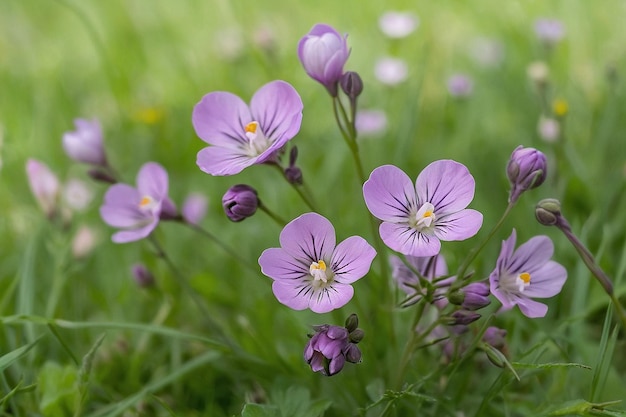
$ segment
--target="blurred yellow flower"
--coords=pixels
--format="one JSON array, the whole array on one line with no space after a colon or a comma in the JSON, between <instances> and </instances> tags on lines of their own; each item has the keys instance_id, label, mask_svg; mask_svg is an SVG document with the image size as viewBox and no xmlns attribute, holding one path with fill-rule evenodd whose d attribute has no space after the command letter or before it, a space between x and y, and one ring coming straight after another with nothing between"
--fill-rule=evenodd
<instances>
[{"instance_id":1,"label":"blurred yellow flower","mask_svg":"<svg viewBox=\"0 0 626 417\"><path fill-rule=\"evenodd\" d=\"M563 117L567 115L569 109L568 102L564 99L555 99L552 106L555 116L559 117Z\"/></svg>"},{"instance_id":2,"label":"blurred yellow flower","mask_svg":"<svg viewBox=\"0 0 626 417\"><path fill-rule=\"evenodd\" d=\"M140 122L148 125L152 125L157 123L163 120L165 114L163 110L158 108L150 107L144 107L138 109L134 114L134 119Z\"/></svg>"}]
</instances>

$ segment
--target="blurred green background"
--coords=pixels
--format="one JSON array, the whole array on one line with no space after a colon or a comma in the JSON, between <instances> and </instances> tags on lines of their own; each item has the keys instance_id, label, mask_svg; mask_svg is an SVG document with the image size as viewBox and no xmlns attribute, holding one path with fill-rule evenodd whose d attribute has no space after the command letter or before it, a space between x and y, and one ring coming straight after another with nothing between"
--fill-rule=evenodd
<instances>
[{"instance_id":1,"label":"blurred green background","mask_svg":"<svg viewBox=\"0 0 626 417\"><path fill-rule=\"evenodd\" d=\"M615 282L618 295L624 294L625 247L626 91L623 80L626 68L626 2L614 0L506 1L342 1L288 2L272 0L171 1L163 0L0 0L0 314L46 316L80 322L153 323L203 335L203 317L185 298L168 269L145 242L116 245L109 240L112 230L102 223L97 212L106 186L93 184L95 196L87 211L75 214L64 231L46 221L32 197L25 174L26 159L35 158L48 164L63 182L73 177L87 181L86 168L70 161L61 148L62 133L72 130L74 118L97 118L102 123L108 157L126 182L133 183L138 168L147 161L159 161L170 173L170 195L179 205L189 192L202 192L211 204L204 226L254 264L264 248L277 246L280 228L261 213L239 225L228 222L219 203L228 186L243 182L256 187L263 202L288 220L308 210L275 171L258 165L234 177L210 177L196 168L195 155L204 145L191 128L191 108L208 92L222 90L237 94L247 101L262 84L280 78L292 84L303 98L304 116L301 131L295 139L306 183L337 230L338 240L358 233L370 240L366 211L350 155L333 121L330 97L302 69L296 53L297 42L316 22L328 23L347 35L352 52L346 68L360 73L366 87L358 102L363 108L384 110L388 119L385 133L360 140L366 173L383 164L396 164L413 178L433 159L454 159L465 164L476 178L476 196L471 206L485 214L483 237L505 209L508 189L504 166L516 145L536 147L547 154L551 166L545 185L524 195L499 234L474 265L478 277L492 271L501 241L516 227L520 243L537 234L548 234L556 244L556 260L568 267L569 279L561 296L549 301L549 317L535 321L524 319L516 310L500 320L509 329L511 350L520 354L548 337L555 343L548 351L562 362L595 363L607 299L563 236L536 223L532 209L542 197L560 198L565 216ZM367 318L383 313L365 279L354 285L359 303L322 318L310 312L292 312L275 301L267 278L224 256L219 247L176 225L163 224L156 236L206 302L216 321L227 328L243 349L261 362L219 361L197 369L165 390L162 399L181 415L237 415L246 399L266 398L270 388L300 383L311 388L314 398L335 396L331 415L345 415L368 402L363 386L377 371L362 369L392 363L395 352L383 354L384 340L375 340L364 363L329 381L311 373L300 357L309 324L339 322L356 309L369 333ZM95 369L89 412L119 401L172 373L205 348L200 342L108 329ZM37 411L48 392L52 412L63 412L62 394L43 383L71 363L67 350L82 357L105 330L96 326L52 335L45 325L4 325L0 345L3 354L44 336L31 354L11 367L2 381L5 394L19 379L40 385L19 408L25 416ZM585 397L591 374L560 370L511 391L523 414L537 405ZM377 19L387 10L413 11L419 18L419 28L405 39L390 40L381 33ZM395 87L383 84L374 75L375 62L384 55L404 59L408 66L408 79ZM541 140L536 129L541 115L553 116L552 102L566 100L568 113L559 119L563 134L555 144ZM605 389L596 400L622 399L626 390L622 340ZM537 38L532 27L541 16L562 20L566 36L549 51ZM71 254L72 237L80 225L89 225L98 234L96 249L89 256L75 261ZM128 268L136 261L146 262L157 278L157 289L145 292L134 284ZM446 80L459 71L470 76L475 84L470 97L456 100L447 90ZM541 61L550 69L544 98L526 74L530 63ZM476 239L443 247L449 264L457 266ZM495 61L485 64L476 45L495 47ZM50 307L51 287L64 281L58 306ZM399 311L397 326L402 329L409 316ZM147 396L152 412L168 415ZM425 360L415 373L429 367ZM267 370L278 363L275 376Z\"/></svg>"}]
</instances>

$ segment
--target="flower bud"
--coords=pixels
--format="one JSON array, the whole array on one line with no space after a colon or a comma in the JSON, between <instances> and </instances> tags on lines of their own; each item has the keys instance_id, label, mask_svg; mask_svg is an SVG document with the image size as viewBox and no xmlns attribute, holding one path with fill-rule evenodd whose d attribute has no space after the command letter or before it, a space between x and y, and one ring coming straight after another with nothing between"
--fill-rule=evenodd
<instances>
[{"instance_id":1,"label":"flower bud","mask_svg":"<svg viewBox=\"0 0 626 417\"><path fill-rule=\"evenodd\" d=\"M506 342L505 338L507 334L507 331L503 329L493 326L489 326L486 330L483 336L482 340L489 345L499 350L504 350L502 349L506 346Z\"/></svg>"},{"instance_id":2,"label":"flower bud","mask_svg":"<svg viewBox=\"0 0 626 417\"><path fill-rule=\"evenodd\" d=\"M364 332L362 329L358 328L351 332L350 333L349 338L350 342L357 344L358 343L364 338Z\"/></svg>"},{"instance_id":3,"label":"flower bud","mask_svg":"<svg viewBox=\"0 0 626 417\"><path fill-rule=\"evenodd\" d=\"M239 222L254 215L260 203L255 189L245 184L240 184L230 187L222 199L222 204L227 217L234 222Z\"/></svg>"},{"instance_id":4,"label":"flower bud","mask_svg":"<svg viewBox=\"0 0 626 417\"><path fill-rule=\"evenodd\" d=\"M92 169L88 171L88 174L93 180L109 184L113 184L117 183L117 181L115 177L110 173L100 169Z\"/></svg>"},{"instance_id":5,"label":"flower bud","mask_svg":"<svg viewBox=\"0 0 626 417\"><path fill-rule=\"evenodd\" d=\"M350 343L344 348L344 352L343 353L345 357L346 361L350 362L351 363L357 363L361 362L362 354L360 350L356 345L357 344Z\"/></svg>"},{"instance_id":6,"label":"flower bud","mask_svg":"<svg viewBox=\"0 0 626 417\"><path fill-rule=\"evenodd\" d=\"M299 185L303 184L303 177L301 169L296 166L297 157L298 155L298 151L297 146L293 146L290 151L289 166L285 169L284 173L286 178L289 183Z\"/></svg>"},{"instance_id":7,"label":"flower bud","mask_svg":"<svg viewBox=\"0 0 626 417\"><path fill-rule=\"evenodd\" d=\"M99 122L96 120L75 119L74 123L76 127L76 131L66 132L63 136L63 146L67 155L72 159L78 162L94 165L102 166L106 166L106 159L102 141L102 130Z\"/></svg>"},{"instance_id":8,"label":"flower bud","mask_svg":"<svg viewBox=\"0 0 626 417\"><path fill-rule=\"evenodd\" d=\"M536 206L535 211L536 220L543 225L549 226L556 225L559 221L560 216L561 218L561 206L559 200L550 198L541 200Z\"/></svg>"},{"instance_id":9,"label":"flower bud","mask_svg":"<svg viewBox=\"0 0 626 417\"><path fill-rule=\"evenodd\" d=\"M136 263L131 268L131 272L134 280L140 288L147 288L152 287L155 283L154 277L150 271L146 268L146 266L140 263Z\"/></svg>"},{"instance_id":10,"label":"flower bud","mask_svg":"<svg viewBox=\"0 0 626 417\"><path fill-rule=\"evenodd\" d=\"M205 216L207 210L208 202L207 198L203 195L198 193L192 193L187 196L184 202L182 208L182 216L185 221L190 224L195 225L199 224Z\"/></svg>"},{"instance_id":11,"label":"flower bud","mask_svg":"<svg viewBox=\"0 0 626 417\"><path fill-rule=\"evenodd\" d=\"M490 301L488 297L490 293L489 286L486 282L475 282L468 285L461 290L464 294L464 298L461 305L465 309L474 311L483 308L490 304Z\"/></svg>"},{"instance_id":12,"label":"flower bud","mask_svg":"<svg viewBox=\"0 0 626 417\"><path fill-rule=\"evenodd\" d=\"M509 202L515 202L524 191L535 188L542 184L546 178L547 164L545 155L541 152L533 148L525 148L519 145L513 152L507 165L507 175L511 185L511 189L509 197Z\"/></svg>"},{"instance_id":13,"label":"flower bud","mask_svg":"<svg viewBox=\"0 0 626 417\"><path fill-rule=\"evenodd\" d=\"M468 325L473 322L479 319L481 316L480 314L470 311L461 309L454 312L452 315L450 323L452 325Z\"/></svg>"},{"instance_id":14,"label":"flower bud","mask_svg":"<svg viewBox=\"0 0 626 417\"><path fill-rule=\"evenodd\" d=\"M298 47L298 56L305 70L309 76L326 87L332 97L337 97L337 84L343 73L343 68L350 54L346 40L347 35L343 37L331 26L323 24L317 24L300 41Z\"/></svg>"},{"instance_id":15,"label":"flower bud","mask_svg":"<svg viewBox=\"0 0 626 417\"><path fill-rule=\"evenodd\" d=\"M349 71L344 73L340 79L340 85L342 90L350 99L354 101L361 94L363 90L363 83L361 78L357 72Z\"/></svg>"},{"instance_id":16,"label":"flower bud","mask_svg":"<svg viewBox=\"0 0 626 417\"><path fill-rule=\"evenodd\" d=\"M26 165L26 172L31 190L40 207L49 218L53 217L57 211L58 205L58 199L60 191L60 186L59 181L55 174L43 163L37 160L29 159Z\"/></svg>"},{"instance_id":17,"label":"flower bud","mask_svg":"<svg viewBox=\"0 0 626 417\"><path fill-rule=\"evenodd\" d=\"M352 333L354 331L358 328L358 317L356 314L351 314L346 320L345 322L345 326L348 331L348 332Z\"/></svg>"}]
</instances>

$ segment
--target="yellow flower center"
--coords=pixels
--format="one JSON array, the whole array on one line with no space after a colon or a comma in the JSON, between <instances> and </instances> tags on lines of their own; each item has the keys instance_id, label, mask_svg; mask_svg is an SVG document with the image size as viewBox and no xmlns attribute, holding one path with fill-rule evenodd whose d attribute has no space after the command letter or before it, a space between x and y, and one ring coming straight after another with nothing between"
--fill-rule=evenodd
<instances>
[{"instance_id":1,"label":"yellow flower center","mask_svg":"<svg viewBox=\"0 0 626 417\"><path fill-rule=\"evenodd\" d=\"M515 283L518 288L519 292L523 292L525 288L529 286L531 282L531 275L527 272L521 272L516 278Z\"/></svg>"},{"instance_id":2,"label":"yellow flower center","mask_svg":"<svg viewBox=\"0 0 626 417\"><path fill-rule=\"evenodd\" d=\"M415 215L410 221L410 226L420 231L431 227L436 220L436 216L434 212L434 205L427 202L422 205Z\"/></svg>"},{"instance_id":3,"label":"yellow flower center","mask_svg":"<svg viewBox=\"0 0 626 417\"><path fill-rule=\"evenodd\" d=\"M329 278L326 272L327 269L326 264L323 260L319 260L316 262L312 262L309 270L311 275L314 279L314 281L322 281L323 283L327 283Z\"/></svg>"},{"instance_id":4,"label":"yellow flower center","mask_svg":"<svg viewBox=\"0 0 626 417\"><path fill-rule=\"evenodd\" d=\"M270 141L266 138L262 131L259 127L259 123L257 121L253 121L244 126L245 136L249 139L248 150L248 154L251 156L257 156L264 152L270 145Z\"/></svg>"},{"instance_id":5,"label":"yellow flower center","mask_svg":"<svg viewBox=\"0 0 626 417\"><path fill-rule=\"evenodd\" d=\"M154 199L152 197L148 196L144 196L140 201L139 206L140 209L145 210L149 210L149 209L153 208L156 203Z\"/></svg>"}]
</instances>

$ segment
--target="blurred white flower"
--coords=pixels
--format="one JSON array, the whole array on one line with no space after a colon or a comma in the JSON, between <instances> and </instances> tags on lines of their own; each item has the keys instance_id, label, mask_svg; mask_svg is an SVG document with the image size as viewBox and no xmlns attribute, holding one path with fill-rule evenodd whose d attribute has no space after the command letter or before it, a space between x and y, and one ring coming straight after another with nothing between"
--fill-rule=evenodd
<instances>
[{"instance_id":1,"label":"blurred white flower","mask_svg":"<svg viewBox=\"0 0 626 417\"><path fill-rule=\"evenodd\" d=\"M70 209L77 211L83 211L93 199L94 193L85 182L77 179L69 179L66 183L63 189L63 197L66 204Z\"/></svg>"},{"instance_id":2,"label":"blurred white flower","mask_svg":"<svg viewBox=\"0 0 626 417\"><path fill-rule=\"evenodd\" d=\"M486 68L499 66L504 59L504 46L502 42L496 39L484 37L478 37L471 42L469 52L472 59L479 65Z\"/></svg>"},{"instance_id":3,"label":"blurred white flower","mask_svg":"<svg viewBox=\"0 0 626 417\"><path fill-rule=\"evenodd\" d=\"M565 33L565 29L563 23L559 20L551 18L540 18L535 21L534 29L537 36L539 40L549 45L552 45L558 42L564 37Z\"/></svg>"},{"instance_id":4,"label":"blurred white flower","mask_svg":"<svg viewBox=\"0 0 626 417\"><path fill-rule=\"evenodd\" d=\"M242 55L244 48L244 42L243 37L240 31L234 28L227 28L229 29L218 30L214 37L215 43L218 49L218 52L222 58L229 60L236 60Z\"/></svg>"},{"instance_id":5,"label":"blurred white flower","mask_svg":"<svg viewBox=\"0 0 626 417\"><path fill-rule=\"evenodd\" d=\"M416 30L419 25L419 18L414 13L410 12L389 11L380 16L378 23L383 34L390 38L404 38Z\"/></svg>"},{"instance_id":6,"label":"blurred white flower","mask_svg":"<svg viewBox=\"0 0 626 417\"><path fill-rule=\"evenodd\" d=\"M408 75L408 67L405 61L401 59L390 57L385 57L378 60L375 65L375 77L381 82L388 85L395 85L405 81Z\"/></svg>"},{"instance_id":7,"label":"blurred white flower","mask_svg":"<svg viewBox=\"0 0 626 417\"><path fill-rule=\"evenodd\" d=\"M527 74L530 79L534 82L538 84L543 84L548 81L549 73L549 69L546 63L542 61L535 61L530 64L527 68Z\"/></svg>"},{"instance_id":8,"label":"blurred white flower","mask_svg":"<svg viewBox=\"0 0 626 417\"><path fill-rule=\"evenodd\" d=\"M387 118L386 114L383 110L373 109L367 110L363 109L357 111L355 119L355 124L358 135L361 137L375 136L384 133L387 127Z\"/></svg>"},{"instance_id":9,"label":"blurred white flower","mask_svg":"<svg viewBox=\"0 0 626 417\"><path fill-rule=\"evenodd\" d=\"M543 116L541 116L539 120L537 130L540 138L547 142L553 142L557 141L560 135L560 124L556 119Z\"/></svg>"},{"instance_id":10,"label":"blurred white flower","mask_svg":"<svg viewBox=\"0 0 626 417\"><path fill-rule=\"evenodd\" d=\"M454 97L462 98L467 97L471 95L473 91L473 82L471 78L467 75L462 73L457 73L448 78L447 85L449 93Z\"/></svg>"},{"instance_id":11,"label":"blurred white flower","mask_svg":"<svg viewBox=\"0 0 626 417\"><path fill-rule=\"evenodd\" d=\"M83 224L78 230L75 235L72 241L72 253L74 257L78 259L83 258L92 252L97 242L97 235L95 231L91 228Z\"/></svg>"}]
</instances>

